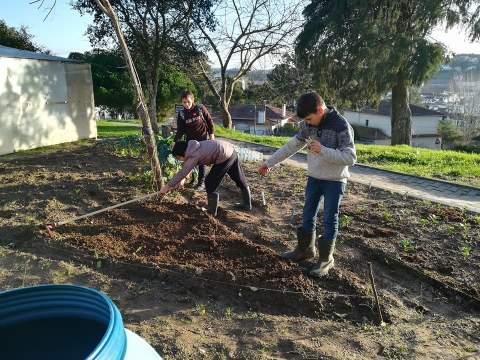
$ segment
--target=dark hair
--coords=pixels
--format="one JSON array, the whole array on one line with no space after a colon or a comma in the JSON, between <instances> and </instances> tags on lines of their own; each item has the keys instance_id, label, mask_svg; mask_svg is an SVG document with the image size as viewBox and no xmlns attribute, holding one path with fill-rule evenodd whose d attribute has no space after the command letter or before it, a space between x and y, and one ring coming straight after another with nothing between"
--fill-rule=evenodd
<instances>
[{"instance_id":1,"label":"dark hair","mask_svg":"<svg viewBox=\"0 0 480 360\"><path fill-rule=\"evenodd\" d=\"M194 95L192 91L188 89L183 89L181 92L180 100L185 99L190 96L193 98L194 98Z\"/></svg>"},{"instance_id":2,"label":"dark hair","mask_svg":"<svg viewBox=\"0 0 480 360\"><path fill-rule=\"evenodd\" d=\"M186 141L177 141L172 149L172 155L175 156L180 156L184 157L188 146L188 142Z\"/></svg>"},{"instance_id":3,"label":"dark hair","mask_svg":"<svg viewBox=\"0 0 480 360\"><path fill-rule=\"evenodd\" d=\"M314 92L309 92L300 96L297 101L297 116L301 118L305 118L308 114L317 114L317 107L323 107L325 104L323 99L318 93Z\"/></svg>"}]
</instances>

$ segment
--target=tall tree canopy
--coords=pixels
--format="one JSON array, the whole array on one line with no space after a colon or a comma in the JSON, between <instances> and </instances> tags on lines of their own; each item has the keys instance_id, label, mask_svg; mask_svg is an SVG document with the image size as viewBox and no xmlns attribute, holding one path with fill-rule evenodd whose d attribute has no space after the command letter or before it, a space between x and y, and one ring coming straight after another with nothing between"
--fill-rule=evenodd
<instances>
[{"instance_id":1,"label":"tall tree canopy","mask_svg":"<svg viewBox=\"0 0 480 360\"><path fill-rule=\"evenodd\" d=\"M294 54L288 53L282 57L282 63L276 65L272 71L267 76L267 80L264 85L267 90L274 98L269 102L279 107L286 103L290 110L294 110L293 103L301 94L307 92L313 88L312 74L303 65L303 64L297 61L297 58Z\"/></svg>"},{"instance_id":2,"label":"tall tree canopy","mask_svg":"<svg viewBox=\"0 0 480 360\"><path fill-rule=\"evenodd\" d=\"M392 145L401 144L411 144L411 113L409 109L409 86L420 86L436 70L447 55L447 49L442 43L433 41L429 36L434 27L440 25L451 27L463 18L471 1L433 0L313 0L303 12L307 22L298 39L296 52L310 67L316 81L317 88L329 101L342 102L355 107L361 107L368 103L376 104L387 91L392 90Z\"/></svg>"},{"instance_id":3,"label":"tall tree canopy","mask_svg":"<svg viewBox=\"0 0 480 360\"><path fill-rule=\"evenodd\" d=\"M33 41L34 35L30 34L27 27L22 26L18 29L13 27L9 27L4 20L0 20L0 45L13 48L46 54L50 54L51 52L43 46L35 44Z\"/></svg>"},{"instance_id":4,"label":"tall tree canopy","mask_svg":"<svg viewBox=\"0 0 480 360\"><path fill-rule=\"evenodd\" d=\"M153 131L158 132L157 116L157 106L156 102L161 64L172 64L182 61L182 57L187 57L191 53L184 49L185 36L181 25L185 22L185 11L183 2L169 1L129 0L113 0L109 2L117 16L128 47L134 60L137 69L144 69L149 115ZM88 13L94 15L94 23L88 27L87 32L93 46L106 46L115 47L117 42L115 33L108 18L100 9L95 0L77 0L73 2L73 7L83 13ZM208 22L211 17L210 9L211 5L210 0L202 0L196 1L190 0L186 2L198 13L198 22L203 25Z\"/></svg>"}]
</instances>

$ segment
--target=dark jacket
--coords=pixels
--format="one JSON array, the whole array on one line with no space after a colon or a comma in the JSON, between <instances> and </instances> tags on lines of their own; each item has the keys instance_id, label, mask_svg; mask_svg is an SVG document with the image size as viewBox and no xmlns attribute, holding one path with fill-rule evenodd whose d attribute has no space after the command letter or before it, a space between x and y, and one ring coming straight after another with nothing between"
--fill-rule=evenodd
<instances>
[{"instance_id":1,"label":"dark jacket","mask_svg":"<svg viewBox=\"0 0 480 360\"><path fill-rule=\"evenodd\" d=\"M184 134L187 140L198 140L196 141L206 140L208 135L214 133L214 123L206 107L201 104L193 104L192 109L183 109L183 119L180 110L177 116L177 131L174 140L175 142L180 141ZM201 111L197 108L199 107L203 110Z\"/></svg>"}]
</instances>

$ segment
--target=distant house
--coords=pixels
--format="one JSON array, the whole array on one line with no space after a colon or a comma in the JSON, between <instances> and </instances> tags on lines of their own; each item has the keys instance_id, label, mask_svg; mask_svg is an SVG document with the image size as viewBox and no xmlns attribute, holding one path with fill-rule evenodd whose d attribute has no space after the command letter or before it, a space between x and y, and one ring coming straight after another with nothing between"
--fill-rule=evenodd
<instances>
[{"instance_id":1,"label":"distant house","mask_svg":"<svg viewBox=\"0 0 480 360\"><path fill-rule=\"evenodd\" d=\"M261 104L257 105L253 104L243 104L228 107L232 120L232 126L235 130L250 134L263 135L269 135L274 134L277 129L283 126L287 123L298 123L304 120L298 118L294 112L286 111L285 104L282 109L269 105ZM216 112L212 114L213 121L218 124L222 124L222 118L220 112Z\"/></svg>"},{"instance_id":2,"label":"distant house","mask_svg":"<svg viewBox=\"0 0 480 360\"><path fill-rule=\"evenodd\" d=\"M92 78L90 64L76 60L0 46L0 129L0 155L45 146L90 138L96 138L97 134Z\"/></svg>"},{"instance_id":3,"label":"distant house","mask_svg":"<svg viewBox=\"0 0 480 360\"><path fill-rule=\"evenodd\" d=\"M344 109L344 116L360 136L359 141L375 144L391 144L391 101L382 101L376 109L368 107L359 111L355 111L348 109ZM441 143L442 135L438 133L438 123L446 116L442 113L437 111L433 111L426 108L410 104L412 127L412 146L435 149L441 148ZM371 128L372 130L368 131L364 128Z\"/></svg>"}]
</instances>

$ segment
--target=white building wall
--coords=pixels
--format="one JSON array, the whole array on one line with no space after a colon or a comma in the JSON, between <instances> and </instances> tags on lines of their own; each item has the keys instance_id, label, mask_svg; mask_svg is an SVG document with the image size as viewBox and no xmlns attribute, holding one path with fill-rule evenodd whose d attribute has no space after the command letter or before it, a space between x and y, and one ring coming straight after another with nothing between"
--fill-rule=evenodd
<instances>
[{"instance_id":1,"label":"white building wall","mask_svg":"<svg viewBox=\"0 0 480 360\"><path fill-rule=\"evenodd\" d=\"M381 129L386 135L391 136L391 119L390 117L350 111L345 111L343 116L345 117L350 124L364 126ZM437 133L438 125L440 118L436 116L412 116L412 128L413 134L433 134ZM368 125L366 124L368 119Z\"/></svg>"},{"instance_id":2,"label":"white building wall","mask_svg":"<svg viewBox=\"0 0 480 360\"><path fill-rule=\"evenodd\" d=\"M390 118L383 116L376 115L372 114L349 111L345 111L343 115L350 124L355 125L366 126L374 128L378 128L383 131L386 135L391 136L391 125ZM368 119L368 125L366 124Z\"/></svg>"},{"instance_id":3,"label":"white building wall","mask_svg":"<svg viewBox=\"0 0 480 360\"><path fill-rule=\"evenodd\" d=\"M95 138L97 134L95 118L93 88L90 65L83 63L0 57L0 126L2 130L0 134L0 155L33 148L74 141L87 138Z\"/></svg>"}]
</instances>

